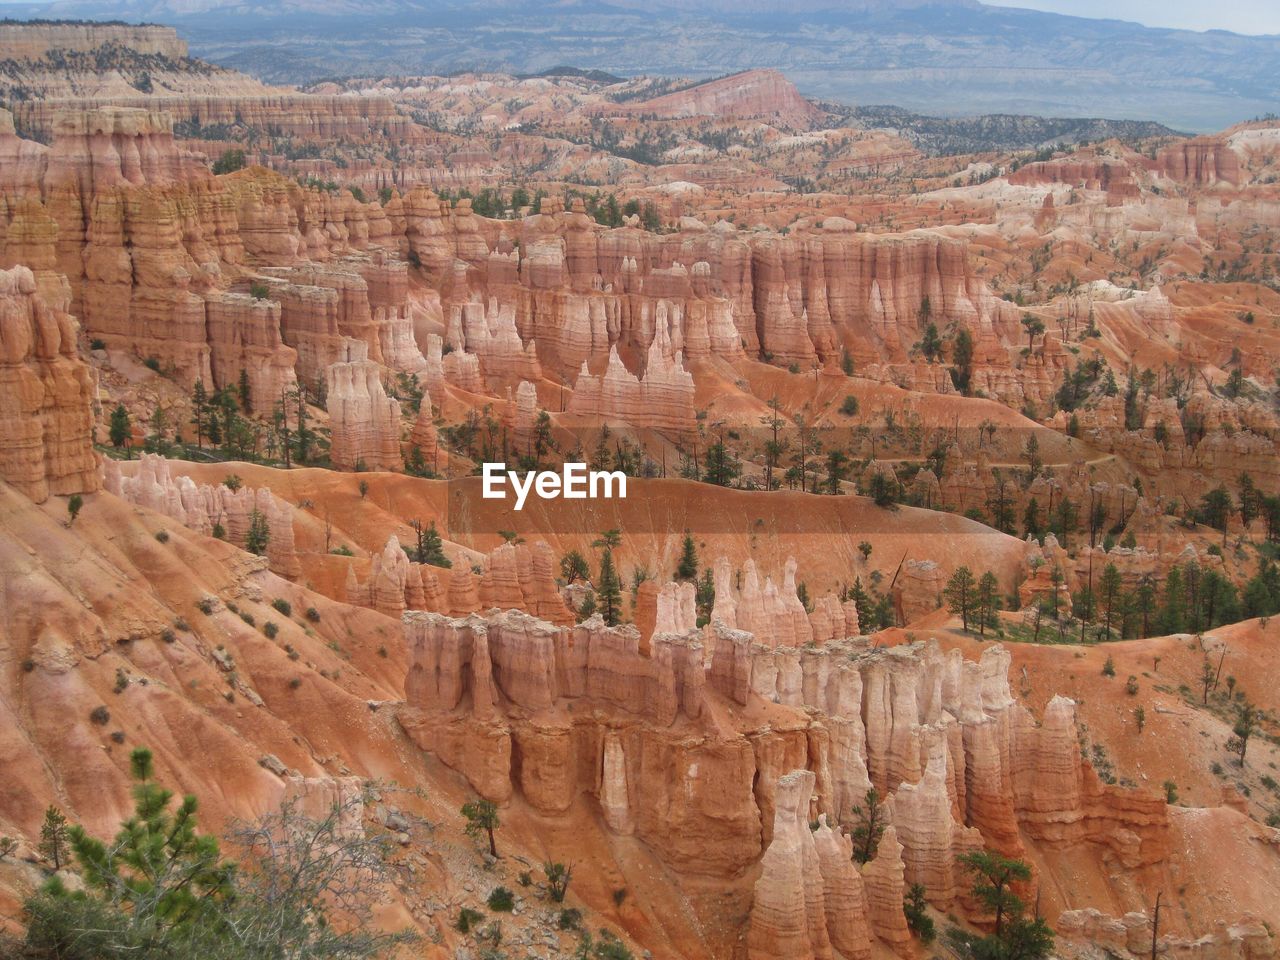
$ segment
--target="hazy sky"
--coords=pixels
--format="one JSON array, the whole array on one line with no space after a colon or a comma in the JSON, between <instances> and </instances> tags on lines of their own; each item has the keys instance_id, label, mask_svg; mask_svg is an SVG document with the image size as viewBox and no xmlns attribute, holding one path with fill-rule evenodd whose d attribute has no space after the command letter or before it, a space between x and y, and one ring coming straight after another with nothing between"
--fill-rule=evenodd
<instances>
[{"instance_id":1,"label":"hazy sky","mask_svg":"<svg viewBox=\"0 0 1280 960\"><path fill-rule=\"evenodd\" d=\"M1195 30L1224 29L1246 34L1280 34L1280 4L1273 0L1221 0L1211 3L1200 0L984 0L998 5L1029 8L1079 16L1129 20L1156 27L1175 27Z\"/></svg>"}]
</instances>

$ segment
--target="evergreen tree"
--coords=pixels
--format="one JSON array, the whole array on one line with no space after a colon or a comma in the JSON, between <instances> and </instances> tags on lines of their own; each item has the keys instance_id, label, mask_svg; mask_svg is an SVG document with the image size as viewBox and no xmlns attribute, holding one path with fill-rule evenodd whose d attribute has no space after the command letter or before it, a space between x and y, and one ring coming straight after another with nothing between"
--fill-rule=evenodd
<instances>
[{"instance_id":1,"label":"evergreen tree","mask_svg":"<svg viewBox=\"0 0 1280 960\"><path fill-rule=\"evenodd\" d=\"M270 539L270 531L267 519L256 507L250 514L250 521L245 541L245 549L252 553L259 555L265 555Z\"/></svg>"},{"instance_id":2,"label":"evergreen tree","mask_svg":"<svg viewBox=\"0 0 1280 960\"><path fill-rule=\"evenodd\" d=\"M190 422L196 433L197 448L202 447L205 434L208 409L208 395L202 379L197 379L193 388L192 397L192 414Z\"/></svg>"},{"instance_id":3,"label":"evergreen tree","mask_svg":"<svg viewBox=\"0 0 1280 960\"><path fill-rule=\"evenodd\" d=\"M1225 538L1229 516L1232 511L1232 505L1230 495L1224 487L1220 485L1202 496L1196 512L1196 521L1221 531Z\"/></svg>"},{"instance_id":4,"label":"evergreen tree","mask_svg":"<svg viewBox=\"0 0 1280 960\"><path fill-rule=\"evenodd\" d=\"M839 449L833 448L828 451L826 460L827 482L830 494L835 495L840 492L839 484L844 480L847 474L848 455Z\"/></svg>"},{"instance_id":5,"label":"evergreen tree","mask_svg":"<svg viewBox=\"0 0 1280 960\"><path fill-rule=\"evenodd\" d=\"M972 363L974 352L974 344L972 336L966 328L961 328L957 333L954 339L952 351L952 366L951 375L954 386L964 395L969 395L972 376Z\"/></svg>"},{"instance_id":6,"label":"evergreen tree","mask_svg":"<svg viewBox=\"0 0 1280 960\"><path fill-rule=\"evenodd\" d=\"M876 621L876 612L875 601L863 586L861 578L857 577L848 597L855 603L858 616L860 631L868 634L874 628Z\"/></svg>"},{"instance_id":7,"label":"evergreen tree","mask_svg":"<svg viewBox=\"0 0 1280 960\"><path fill-rule=\"evenodd\" d=\"M1267 561L1261 565L1258 572L1247 582L1243 596L1243 617L1248 618L1273 616L1280 612L1280 571L1273 562Z\"/></svg>"},{"instance_id":8,"label":"evergreen tree","mask_svg":"<svg viewBox=\"0 0 1280 960\"><path fill-rule=\"evenodd\" d=\"M698 560L695 542L690 534L686 531L683 542L681 555L675 573L675 580L691 582L697 578L698 572Z\"/></svg>"},{"instance_id":9,"label":"evergreen tree","mask_svg":"<svg viewBox=\"0 0 1280 960\"><path fill-rule=\"evenodd\" d=\"M1099 586L1100 602L1102 606L1104 629L1108 639L1111 635L1113 621L1122 593L1122 579L1120 573L1114 563L1108 563L1104 569Z\"/></svg>"},{"instance_id":10,"label":"evergreen tree","mask_svg":"<svg viewBox=\"0 0 1280 960\"><path fill-rule=\"evenodd\" d=\"M83 506L83 499L82 495L77 493L72 495L68 500L67 505L67 509L69 517L68 525L73 524L81 510Z\"/></svg>"},{"instance_id":11,"label":"evergreen tree","mask_svg":"<svg viewBox=\"0 0 1280 960\"><path fill-rule=\"evenodd\" d=\"M1078 523L1078 512L1075 506L1069 498L1063 496L1055 509L1051 529L1064 549L1069 548L1069 535L1076 527Z\"/></svg>"},{"instance_id":12,"label":"evergreen tree","mask_svg":"<svg viewBox=\"0 0 1280 960\"><path fill-rule=\"evenodd\" d=\"M931 322L926 327L920 346L921 353L930 365L943 357L943 346L936 324Z\"/></svg>"},{"instance_id":13,"label":"evergreen tree","mask_svg":"<svg viewBox=\"0 0 1280 960\"><path fill-rule=\"evenodd\" d=\"M413 560L420 564L427 564L444 568L451 568L451 562L444 553L442 539L438 531L434 520L425 526L420 519L416 518L409 523L415 534L415 545L413 553Z\"/></svg>"},{"instance_id":14,"label":"evergreen tree","mask_svg":"<svg viewBox=\"0 0 1280 960\"><path fill-rule=\"evenodd\" d=\"M698 615L698 626L703 626L710 621L712 611L716 597L713 571L709 568L705 568L701 577L696 586L695 602Z\"/></svg>"},{"instance_id":15,"label":"evergreen tree","mask_svg":"<svg viewBox=\"0 0 1280 960\"><path fill-rule=\"evenodd\" d=\"M588 619L597 612L597 605L595 591L588 590L580 603L576 612L576 620L580 623Z\"/></svg>"},{"instance_id":16,"label":"evergreen tree","mask_svg":"<svg viewBox=\"0 0 1280 960\"><path fill-rule=\"evenodd\" d=\"M114 448L127 447L131 436L131 421L128 411L122 403L113 408L109 422L109 439Z\"/></svg>"},{"instance_id":17,"label":"evergreen tree","mask_svg":"<svg viewBox=\"0 0 1280 960\"><path fill-rule=\"evenodd\" d=\"M65 816L56 806L47 807L41 828L38 850L42 857L51 863L56 872L68 863L68 828Z\"/></svg>"},{"instance_id":18,"label":"evergreen tree","mask_svg":"<svg viewBox=\"0 0 1280 960\"><path fill-rule=\"evenodd\" d=\"M853 849L853 860L864 865L875 856L878 845L886 827L885 812L882 807L882 800L876 789L872 787L867 791L863 803L852 808L854 824L850 831Z\"/></svg>"},{"instance_id":19,"label":"evergreen tree","mask_svg":"<svg viewBox=\"0 0 1280 960\"><path fill-rule=\"evenodd\" d=\"M1013 885L1030 880L1031 872L1026 863L983 850L960 855L957 859L973 876L973 894L994 916L994 931L988 937L952 930L953 945L959 947L970 960L1041 960L1052 953L1054 940L1052 931L1041 917L1026 917L1026 905L1013 890Z\"/></svg>"},{"instance_id":20,"label":"evergreen tree","mask_svg":"<svg viewBox=\"0 0 1280 960\"><path fill-rule=\"evenodd\" d=\"M731 486L740 475L742 471L741 463L727 450L722 439L718 439L706 450L705 467L702 479L707 483L725 487Z\"/></svg>"},{"instance_id":21,"label":"evergreen tree","mask_svg":"<svg viewBox=\"0 0 1280 960\"><path fill-rule=\"evenodd\" d=\"M567 585L580 580L586 580L589 576L589 568L586 558L576 549L570 551L561 558L560 565L561 574Z\"/></svg>"},{"instance_id":22,"label":"evergreen tree","mask_svg":"<svg viewBox=\"0 0 1280 960\"><path fill-rule=\"evenodd\" d=\"M1156 614L1156 593L1154 585L1150 577L1144 575L1134 592L1132 605L1134 614L1138 619L1139 627L1139 636L1144 637L1151 636L1152 623Z\"/></svg>"},{"instance_id":23,"label":"evergreen tree","mask_svg":"<svg viewBox=\"0 0 1280 960\"><path fill-rule=\"evenodd\" d=\"M605 546L601 556L599 581L597 585L597 604L607 626L616 626L621 620L621 580L616 570L611 547Z\"/></svg>"},{"instance_id":24,"label":"evergreen tree","mask_svg":"<svg viewBox=\"0 0 1280 960\"><path fill-rule=\"evenodd\" d=\"M110 845L90 836L78 825L66 831L86 889L72 892L56 876L26 905L30 921L28 943L44 944L57 957L198 956L202 951L175 949L177 945L205 938L230 941L226 920L233 901L234 866L220 857L217 839L197 832L197 800L188 794L174 811L169 810L173 794L153 780L151 751L138 747L130 757L135 809Z\"/></svg>"},{"instance_id":25,"label":"evergreen tree","mask_svg":"<svg viewBox=\"0 0 1280 960\"><path fill-rule=\"evenodd\" d=\"M990 627L994 628L998 626L998 612L1001 606L997 579L992 572L988 571L979 579L977 590L977 606L979 617L980 635L985 635L985 628Z\"/></svg>"},{"instance_id":26,"label":"evergreen tree","mask_svg":"<svg viewBox=\"0 0 1280 960\"><path fill-rule=\"evenodd\" d=\"M1025 534L1038 539L1043 536L1044 531L1037 499L1033 496L1029 500L1024 513L1023 522Z\"/></svg>"},{"instance_id":27,"label":"evergreen tree","mask_svg":"<svg viewBox=\"0 0 1280 960\"><path fill-rule=\"evenodd\" d=\"M466 819L465 833L473 839L483 834L487 837L490 856L497 857L495 834L500 825L497 807L493 802L484 799L467 802L461 807L461 813Z\"/></svg>"},{"instance_id":28,"label":"evergreen tree","mask_svg":"<svg viewBox=\"0 0 1280 960\"><path fill-rule=\"evenodd\" d=\"M955 572L948 582L943 594L950 612L961 616L963 629L968 632L970 615L975 610L977 599L973 575L967 566L961 566Z\"/></svg>"},{"instance_id":29,"label":"evergreen tree","mask_svg":"<svg viewBox=\"0 0 1280 960\"><path fill-rule=\"evenodd\" d=\"M1164 596L1158 619L1158 629L1161 634L1183 633L1186 623L1185 599L1183 593L1181 573L1177 567L1172 567L1169 572L1164 585Z\"/></svg>"}]
</instances>

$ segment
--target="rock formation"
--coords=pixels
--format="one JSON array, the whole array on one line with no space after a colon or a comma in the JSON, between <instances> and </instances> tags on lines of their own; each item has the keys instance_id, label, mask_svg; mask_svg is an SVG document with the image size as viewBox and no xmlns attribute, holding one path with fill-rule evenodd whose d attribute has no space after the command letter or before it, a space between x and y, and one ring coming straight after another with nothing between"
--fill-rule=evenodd
<instances>
[{"instance_id":1,"label":"rock formation","mask_svg":"<svg viewBox=\"0 0 1280 960\"><path fill-rule=\"evenodd\" d=\"M331 434L330 461L338 469L402 470L403 462L400 446L400 404L385 393L379 365L368 359L363 341L348 341L344 359L331 365L327 371L327 408L330 414Z\"/></svg>"},{"instance_id":2,"label":"rock formation","mask_svg":"<svg viewBox=\"0 0 1280 960\"><path fill-rule=\"evenodd\" d=\"M144 453L138 461L121 462L111 459L103 460L103 486L105 490L127 501L170 517L193 531L208 536L218 536L244 549L254 513L261 515L267 523L269 534L266 553L271 570L287 578L296 579L301 571L300 560L295 550L292 505L273 495L269 489L244 487L234 490L224 484L198 483L190 477L176 472L181 467L159 455Z\"/></svg>"},{"instance_id":3,"label":"rock formation","mask_svg":"<svg viewBox=\"0 0 1280 960\"><path fill-rule=\"evenodd\" d=\"M51 304L39 293L31 270L22 266L0 271L0 420L6 425L0 433L0 477L39 503L51 494L88 493L98 488L97 463L92 447L94 377L77 352L77 324L65 311Z\"/></svg>"}]
</instances>

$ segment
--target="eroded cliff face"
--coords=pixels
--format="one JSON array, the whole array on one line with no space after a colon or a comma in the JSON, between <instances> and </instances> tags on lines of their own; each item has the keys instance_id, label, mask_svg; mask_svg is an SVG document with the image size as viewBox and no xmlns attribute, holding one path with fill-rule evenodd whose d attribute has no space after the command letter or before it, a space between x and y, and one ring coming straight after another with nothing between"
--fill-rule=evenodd
<instances>
[{"instance_id":1,"label":"eroded cliff face","mask_svg":"<svg viewBox=\"0 0 1280 960\"><path fill-rule=\"evenodd\" d=\"M1104 863L1134 871L1160 864L1168 853L1169 821L1163 795L1102 784L1080 755L1072 701L1055 698L1039 722L1009 695L1007 652L993 645L975 662L927 643L879 650L851 638L798 647L768 646L720 621L678 634L657 630L648 639L632 627L608 628L597 618L562 628L519 612L492 612L459 620L432 613L407 613L403 621L412 659L400 723L413 741L459 772L480 795L503 804L517 797L549 816L586 801L609 830L644 840L675 876L755 877L755 903L746 932L748 955L754 958L864 956L872 934L898 950L909 940L901 908L904 887L918 882L941 911L975 910L956 856L988 846L1012 856L1072 848L1101 872ZM853 863L843 834L872 784L885 799L882 814L891 825L873 861L859 870ZM680 626L678 591L659 610L659 624Z\"/></svg>"},{"instance_id":2,"label":"eroded cliff face","mask_svg":"<svg viewBox=\"0 0 1280 960\"><path fill-rule=\"evenodd\" d=\"M87 493L98 488L97 461L91 445L95 383L92 372L78 354L76 321L60 307L47 301L39 292L35 276L27 267L0 270L0 420L5 424L0 434L0 477L35 501L42 502L51 494Z\"/></svg>"}]
</instances>

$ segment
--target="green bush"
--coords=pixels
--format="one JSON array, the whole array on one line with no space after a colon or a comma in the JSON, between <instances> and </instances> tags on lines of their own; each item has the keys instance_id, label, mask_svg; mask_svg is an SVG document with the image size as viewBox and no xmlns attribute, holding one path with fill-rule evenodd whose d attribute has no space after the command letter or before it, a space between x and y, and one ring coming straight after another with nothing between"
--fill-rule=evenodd
<instances>
[{"instance_id":1,"label":"green bush","mask_svg":"<svg viewBox=\"0 0 1280 960\"><path fill-rule=\"evenodd\" d=\"M487 900L487 904L490 910L497 912L509 912L513 909L515 904L514 895L509 889L499 886L492 890Z\"/></svg>"},{"instance_id":2,"label":"green bush","mask_svg":"<svg viewBox=\"0 0 1280 960\"><path fill-rule=\"evenodd\" d=\"M471 931L475 926L479 922L483 919L483 915L478 911L464 906L460 911L457 919L454 925L457 930L465 934Z\"/></svg>"},{"instance_id":3,"label":"green bush","mask_svg":"<svg viewBox=\"0 0 1280 960\"><path fill-rule=\"evenodd\" d=\"M292 611L291 604L286 600L282 598L277 598L272 601L272 607L283 615L287 617L291 616Z\"/></svg>"}]
</instances>

